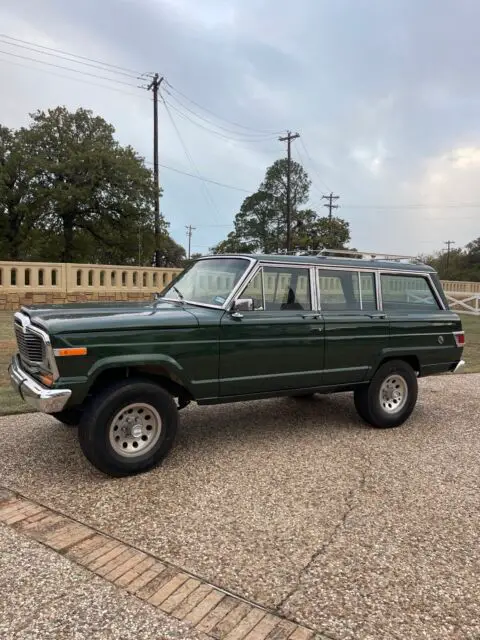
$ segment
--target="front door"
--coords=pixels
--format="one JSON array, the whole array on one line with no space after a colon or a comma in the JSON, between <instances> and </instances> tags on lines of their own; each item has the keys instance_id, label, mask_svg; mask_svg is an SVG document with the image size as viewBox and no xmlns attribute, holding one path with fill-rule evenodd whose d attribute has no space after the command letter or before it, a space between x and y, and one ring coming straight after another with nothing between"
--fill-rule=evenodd
<instances>
[{"instance_id":1,"label":"front door","mask_svg":"<svg viewBox=\"0 0 480 640\"><path fill-rule=\"evenodd\" d=\"M318 279L320 304L325 325L325 362L324 385L346 385L363 381L369 377L373 368L377 364L380 353L388 342L389 324L383 312L377 310L377 301L375 276L374 272L342 269L318 269Z\"/></svg>"},{"instance_id":2,"label":"front door","mask_svg":"<svg viewBox=\"0 0 480 640\"><path fill-rule=\"evenodd\" d=\"M311 290L311 280L315 271L305 266L262 266L239 296L254 300L254 309L236 314L226 313L222 319L220 331L220 393L221 397L271 392L320 386L324 364L324 344L323 323L320 313L313 310Z\"/></svg>"}]
</instances>

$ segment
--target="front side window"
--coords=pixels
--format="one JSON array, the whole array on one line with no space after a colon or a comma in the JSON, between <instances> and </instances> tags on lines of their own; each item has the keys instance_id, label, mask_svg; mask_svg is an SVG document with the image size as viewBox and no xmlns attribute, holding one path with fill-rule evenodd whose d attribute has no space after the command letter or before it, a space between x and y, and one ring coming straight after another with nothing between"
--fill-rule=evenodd
<instances>
[{"instance_id":1,"label":"front side window","mask_svg":"<svg viewBox=\"0 0 480 640\"><path fill-rule=\"evenodd\" d=\"M373 272L362 272L342 270L332 270L322 269L318 271L318 277L320 296L320 304L322 311L367 311L376 309L375 276Z\"/></svg>"},{"instance_id":2,"label":"front side window","mask_svg":"<svg viewBox=\"0 0 480 640\"><path fill-rule=\"evenodd\" d=\"M247 269L250 263L247 259L239 258L213 258L195 262L164 289L161 295L167 299L176 300L184 300L195 303L212 305L221 307L229 296Z\"/></svg>"},{"instance_id":3,"label":"front side window","mask_svg":"<svg viewBox=\"0 0 480 640\"><path fill-rule=\"evenodd\" d=\"M309 270L305 268L265 266L254 276L240 296L242 298L253 298L255 310L278 311L312 310L310 287L310 279Z\"/></svg>"},{"instance_id":4,"label":"front side window","mask_svg":"<svg viewBox=\"0 0 480 640\"><path fill-rule=\"evenodd\" d=\"M384 310L390 310L405 311L410 313L421 312L436 310L440 308L428 281L424 276L410 275L381 274L381 285L383 305Z\"/></svg>"}]
</instances>

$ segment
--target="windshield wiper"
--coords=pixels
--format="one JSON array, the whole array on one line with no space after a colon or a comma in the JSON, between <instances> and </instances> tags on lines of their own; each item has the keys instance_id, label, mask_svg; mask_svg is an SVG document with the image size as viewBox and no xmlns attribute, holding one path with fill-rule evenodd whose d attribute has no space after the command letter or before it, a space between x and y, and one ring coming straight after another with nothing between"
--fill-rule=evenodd
<instances>
[{"instance_id":1,"label":"windshield wiper","mask_svg":"<svg viewBox=\"0 0 480 640\"><path fill-rule=\"evenodd\" d=\"M172 285L173 290L176 292L179 298L183 303L184 301L184 297L180 290L174 285Z\"/></svg>"}]
</instances>

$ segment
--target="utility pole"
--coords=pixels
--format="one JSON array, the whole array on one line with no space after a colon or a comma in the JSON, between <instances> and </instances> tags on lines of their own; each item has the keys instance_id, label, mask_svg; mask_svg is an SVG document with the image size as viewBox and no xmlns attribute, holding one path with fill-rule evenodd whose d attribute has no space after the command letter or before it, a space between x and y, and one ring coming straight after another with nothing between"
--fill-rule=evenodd
<instances>
[{"instance_id":1,"label":"utility pole","mask_svg":"<svg viewBox=\"0 0 480 640\"><path fill-rule=\"evenodd\" d=\"M154 123L153 136L154 158L154 175L155 197L155 229L154 233L155 239L155 266L159 268L161 259L160 252L160 197L159 174L158 151L158 91L164 77L159 77L159 73L155 73L151 82L146 89L153 92Z\"/></svg>"},{"instance_id":2,"label":"utility pole","mask_svg":"<svg viewBox=\"0 0 480 640\"><path fill-rule=\"evenodd\" d=\"M300 137L299 133L292 134L289 130L286 136L282 137L279 137L279 141L283 142L287 141L287 158L288 162L287 167L287 211L286 219L287 227L286 248L287 254L291 249L291 213L292 215L291 206L291 141Z\"/></svg>"},{"instance_id":3,"label":"utility pole","mask_svg":"<svg viewBox=\"0 0 480 640\"><path fill-rule=\"evenodd\" d=\"M337 204L333 204L333 201L339 199L339 195L335 195L334 196L332 192L328 195L322 195L322 199L326 199L329 203L322 205L328 208L329 212L328 216L329 224L329 244L332 244L333 233L332 214L332 209L338 209L339 205ZM328 248L334 248L333 246Z\"/></svg>"},{"instance_id":4,"label":"utility pole","mask_svg":"<svg viewBox=\"0 0 480 640\"><path fill-rule=\"evenodd\" d=\"M455 241L449 240L447 241L445 241L444 244L447 245L446 267L446 274L448 274L449 267L450 253L451 249L451 245L455 244Z\"/></svg>"},{"instance_id":5,"label":"utility pole","mask_svg":"<svg viewBox=\"0 0 480 640\"><path fill-rule=\"evenodd\" d=\"M186 227L187 231L188 241L188 259L190 259L191 255L191 242L192 234L193 230L196 230L196 228L191 225L187 225Z\"/></svg>"}]
</instances>

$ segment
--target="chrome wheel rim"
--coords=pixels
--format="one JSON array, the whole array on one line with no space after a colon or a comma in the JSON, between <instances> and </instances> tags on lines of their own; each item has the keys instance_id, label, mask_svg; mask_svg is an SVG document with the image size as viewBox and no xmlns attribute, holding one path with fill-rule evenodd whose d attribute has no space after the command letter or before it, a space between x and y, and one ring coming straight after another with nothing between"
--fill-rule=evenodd
<instances>
[{"instance_id":1,"label":"chrome wheel rim","mask_svg":"<svg viewBox=\"0 0 480 640\"><path fill-rule=\"evenodd\" d=\"M408 394L408 386L406 380L400 375L394 374L387 377L383 382L380 389L379 398L382 409L389 414L395 414L401 411L407 402Z\"/></svg>"},{"instance_id":2,"label":"chrome wheel rim","mask_svg":"<svg viewBox=\"0 0 480 640\"><path fill-rule=\"evenodd\" d=\"M143 455L149 451L155 446L159 439L162 431L162 420L157 410L151 405L144 403L133 403L123 408L115 415L110 424L109 431L109 439L112 449L119 455L131 458Z\"/></svg>"}]
</instances>

